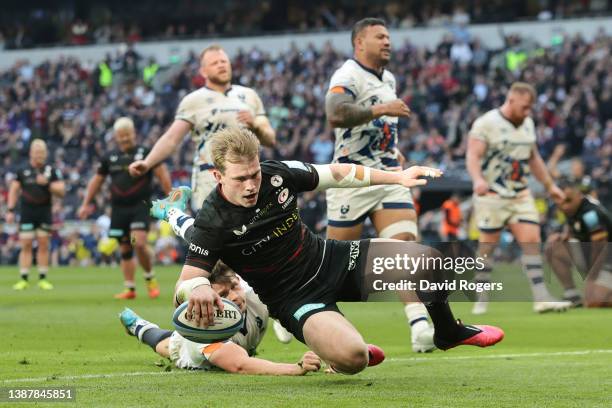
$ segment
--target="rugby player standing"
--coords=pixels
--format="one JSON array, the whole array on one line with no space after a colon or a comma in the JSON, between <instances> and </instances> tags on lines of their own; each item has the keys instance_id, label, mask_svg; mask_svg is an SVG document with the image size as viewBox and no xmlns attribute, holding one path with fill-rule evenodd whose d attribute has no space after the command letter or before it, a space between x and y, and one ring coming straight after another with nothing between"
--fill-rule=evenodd
<instances>
[{"instance_id":1,"label":"rugby player standing","mask_svg":"<svg viewBox=\"0 0 612 408\"><path fill-rule=\"evenodd\" d=\"M114 297L118 299L134 299L136 295L134 277L136 266L133 256L135 250L139 263L143 269L149 297L156 298L161 293L153 269L153 255L147 244L147 235L150 221L149 214L153 174L157 177L164 193L168 194L171 189L170 176L165 164L160 164L142 176L134 178L128 172L129 164L145 157L149 149L136 146L136 135L133 121L125 116L116 120L114 124L114 135L118 149L108 152L99 165L97 172L88 184L86 193L78 212L79 218L85 219L91 211L90 204L94 197L99 191L107 176L111 176L111 222L109 237L117 239L120 243L121 259L120 265L124 276L125 290Z\"/></svg>"},{"instance_id":2,"label":"rugby player standing","mask_svg":"<svg viewBox=\"0 0 612 408\"><path fill-rule=\"evenodd\" d=\"M474 212L480 232L479 239L479 256L487 261L486 268L476 273L475 280L479 282L491 282L491 257L503 229L507 226L522 249L521 264L530 284L533 298L533 310L538 313L567 310L572 304L567 301L557 301L550 294L544 282L539 218L534 199L527 186L527 176L531 170L537 180L543 184L551 198L558 202L564 199L564 193L556 186L537 149L535 126L530 114L532 106L536 99L536 93L533 87L527 83L517 82L510 87L503 105L497 109L493 109L476 119L470 131L466 156L466 165L473 182ZM475 314L486 313L488 306L488 292L481 292L471 311Z\"/></svg>"},{"instance_id":3,"label":"rugby player standing","mask_svg":"<svg viewBox=\"0 0 612 408\"><path fill-rule=\"evenodd\" d=\"M28 277L33 258L32 248L35 237L38 245L36 258L39 274L38 287L44 290L51 290L54 286L46 279L49 267L49 234L52 230L52 196L63 197L65 193L65 185L61 172L49 164L46 164L48 154L46 143L40 139L36 139L31 142L29 157L29 164L18 171L16 179L11 182L8 196L6 220L9 224L15 222L15 214L18 198L21 197L20 204L19 236L21 249L19 257L20 279L13 287L14 290L23 290L29 287Z\"/></svg>"},{"instance_id":4,"label":"rugby player standing","mask_svg":"<svg viewBox=\"0 0 612 408\"><path fill-rule=\"evenodd\" d=\"M207 141L214 132L230 125L241 125L247 127L256 134L262 145L270 147L275 145L275 132L266 116L262 101L253 89L232 83L232 67L228 56L220 46L213 45L204 49L200 56L200 73L206 80L206 85L184 97L179 104L174 122L155 144L151 151L145 158L138 160L130 165L130 173L134 176L140 176L171 155L183 140L186 134L190 133L196 149L192 171L192 209L198 210L205 198L217 184L212 174L213 166Z\"/></svg>"},{"instance_id":5,"label":"rugby player standing","mask_svg":"<svg viewBox=\"0 0 612 408\"><path fill-rule=\"evenodd\" d=\"M411 112L404 102L397 98L395 76L385 68L391 57L391 44L389 34L383 20L374 18L365 18L354 25L351 38L355 56L347 61L332 76L326 98L326 115L335 132L335 147L333 163L353 163L383 170L400 170L403 158L397 147L398 119L409 117ZM379 238L390 238L414 242L418 238L417 217L410 190L402 185L383 185L366 188L330 189L326 191L328 219L327 239L353 240L361 238L364 220L369 216ZM412 350L416 352L425 352L433 350L433 331L428 322L426 309L418 300L402 292L398 292L405 304L405 311L411 331Z\"/></svg>"}]
</instances>

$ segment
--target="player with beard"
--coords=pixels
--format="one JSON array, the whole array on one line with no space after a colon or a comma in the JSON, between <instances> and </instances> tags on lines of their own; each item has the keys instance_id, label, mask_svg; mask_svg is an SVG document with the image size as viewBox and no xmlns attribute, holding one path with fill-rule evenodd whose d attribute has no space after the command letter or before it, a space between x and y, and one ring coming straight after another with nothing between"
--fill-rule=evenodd
<instances>
[{"instance_id":1,"label":"player with beard","mask_svg":"<svg viewBox=\"0 0 612 408\"><path fill-rule=\"evenodd\" d=\"M349 241L325 240L310 232L300 220L296 197L299 192L332 188L365 188L372 185L388 185L397 184L409 187L427 184L420 176L441 176L440 170L416 166L400 172L390 172L353 164L312 165L296 161L259 163L259 142L251 132L243 128L227 128L216 133L210 143L218 187L207 197L195 220L171 205L172 198L164 199L165 217L190 244L186 260L178 282L189 301L188 311L198 325L205 326L212 320L215 306L223 310L221 299L211 287L207 278L217 261L221 260L245 279L268 307L271 316L278 319L291 333L338 372L352 374L362 371L366 366L380 363L384 355L378 347L366 344L360 334L340 312L336 304L340 301L362 302L377 289L369 282L376 276L370 264L372 257L393 258L401 255L435 260L416 270L408 271L398 266L387 269L384 275L389 282L399 282L405 279L436 281L444 277L444 272L433 265L442 258L439 252L420 244L388 239ZM434 342L437 347L444 350L461 345L491 346L503 339L503 330L490 326L467 326L455 320L448 304L446 290L419 290L419 299L424 301L435 328Z\"/></svg>"},{"instance_id":2,"label":"player with beard","mask_svg":"<svg viewBox=\"0 0 612 408\"><path fill-rule=\"evenodd\" d=\"M397 97L395 76L386 69L391 57L391 46L390 37L383 19L365 18L354 25L351 38L355 56L347 61L332 76L326 98L326 115L335 132L335 147L333 163L352 163L382 170L400 170L404 160L398 149L398 118L408 118L411 112L405 103ZM354 240L361 237L364 220L369 217L379 237L413 241L418 239L417 216L410 190L402 185L371 186L366 189L352 188L327 190L327 210L328 216L327 239ZM410 295L400 292L400 296L405 304L405 312L411 331L411 344L414 352L427 352L434 349L433 331L428 322L426 308Z\"/></svg>"},{"instance_id":3,"label":"player with beard","mask_svg":"<svg viewBox=\"0 0 612 408\"><path fill-rule=\"evenodd\" d=\"M490 282L492 269L490 262L495 247L499 241L503 229L507 226L522 249L521 264L530 284L533 298L533 310L538 313L567 310L572 304L567 301L556 301L549 292L544 281L539 216L534 199L528 188L527 177L530 172L543 184L551 198L558 202L564 200L564 194L555 184L538 151L536 141L535 125L530 115L532 106L536 99L536 92L530 84L517 82L510 87L503 105L497 109L493 109L476 119L469 133L466 160L466 165L473 182L474 198L474 212L480 232L479 239L479 256L487 261L486 268L476 273L475 281L486 283ZM486 313L488 306L488 292L481 292L473 308L474 315Z\"/></svg>"},{"instance_id":4,"label":"player with beard","mask_svg":"<svg viewBox=\"0 0 612 408\"><path fill-rule=\"evenodd\" d=\"M53 289L53 285L48 281L47 276L49 265L49 234L52 229L52 196L63 197L65 193L65 184L60 171L46 162L48 153L46 143L40 139L35 139L31 144L29 153L30 157L29 165L25 166L18 171L16 179L11 182L8 196L6 222L10 224L15 221L15 210L19 196L21 205L19 225L19 234L21 250L19 255L20 279L12 288L16 290L23 290L29 287L28 277L33 257L32 247L34 238L37 238L38 246L36 259L39 273L38 287L44 290Z\"/></svg>"},{"instance_id":5,"label":"player with beard","mask_svg":"<svg viewBox=\"0 0 612 408\"><path fill-rule=\"evenodd\" d=\"M212 174L213 168L212 160L207 142L214 132L229 125L241 125L253 131L263 145L270 147L275 146L275 132L266 116L262 101L253 89L232 83L232 69L229 57L219 45L211 45L203 50L200 56L200 73L206 80L206 85L184 97L179 104L174 122L155 144L151 151L146 157L131 164L128 171L134 176L140 176L171 155L183 140L186 134L190 133L195 147L194 161L192 171L193 209L197 210L210 192L215 187L216 182Z\"/></svg>"}]
</instances>

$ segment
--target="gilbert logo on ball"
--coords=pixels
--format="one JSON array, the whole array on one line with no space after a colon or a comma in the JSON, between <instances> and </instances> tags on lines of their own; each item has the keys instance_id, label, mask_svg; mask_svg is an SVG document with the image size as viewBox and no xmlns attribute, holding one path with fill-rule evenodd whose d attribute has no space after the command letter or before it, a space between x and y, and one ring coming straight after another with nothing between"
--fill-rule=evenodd
<instances>
[{"instance_id":1,"label":"gilbert logo on ball","mask_svg":"<svg viewBox=\"0 0 612 408\"><path fill-rule=\"evenodd\" d=\"M189 302L182 303L175 311L173 315L173 324L177 332L187 339L199 343L209 343L227 340L242 328L244 324L244 317L239 307L233 302L222 297L224 308L222 312L215 307L214 320L208 327L202 327L198 326L196 321L191 319L187 312Z\"/></svg>"}]
</instances>

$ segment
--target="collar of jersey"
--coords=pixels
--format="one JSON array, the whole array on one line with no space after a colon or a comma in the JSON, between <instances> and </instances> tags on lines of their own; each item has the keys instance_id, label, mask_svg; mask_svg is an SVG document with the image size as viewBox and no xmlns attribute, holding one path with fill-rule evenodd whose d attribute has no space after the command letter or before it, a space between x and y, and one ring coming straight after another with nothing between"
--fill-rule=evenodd
<instances>
[{"instance_id":1,"label":"collar of jersey","mask_svg":"<svg viewBox=\"0 0 612 408\"><path fill-rule=\"evenodd\" d=\"M511 120L505 116L501 110L501 109L498 108L497 110L500 116L506 121L512 125L515 129L519 129L522 125L523 124L516 126Z\"/></svg>"},{"instance_id":2,"label":"collar of jersey","mask_svg":"<svg viewBox=\"0 0 612 408\"><path fill-rule=\"evenodd\" d=\"M364 70L372 74L377 77L380 81L382 81L384 72L384 68L381 73L379 73L376 71L367 67L362 64L357 60L355 58L351 58L356 64Z\"/></svg>"},{"instance_id":3,"label":"collar of jersey","mask_svg":"<svg viewBox=\"0 0 612 408\"><path fill-rule=\"evenodd\" d=\"M204 88L205 88L213 92L221 93L221 92L215 90L205 85L204 84ZM232 89L232 85L230 85L230 87L226 90L223 93L223 94L227 96L227 95Z\"/></svg>"}]
</instances>

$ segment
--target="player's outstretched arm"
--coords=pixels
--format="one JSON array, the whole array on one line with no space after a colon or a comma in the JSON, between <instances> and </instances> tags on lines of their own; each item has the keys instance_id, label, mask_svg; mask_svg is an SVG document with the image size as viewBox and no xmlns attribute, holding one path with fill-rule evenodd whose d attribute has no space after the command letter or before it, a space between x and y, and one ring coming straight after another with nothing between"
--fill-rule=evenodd
<instances>
[{"instance_id":1,"label":"player's outstretched arm","mask_svg":"<svg viewBox=\"0 0 612 408\"><path fill-rule=\"evenodd\" d=\"M558 203L564 199L565 195L561 189L555 184L548 170L535 145L534 144L529 161L530 170L536 179L542 183L553 200Z\"/></svg>"},{"instance_id":2,"label":"player's outstretched arm","mask_svg":"<svg viewBox=\"0 0 612 408\"><path fill-rule=\"evenodd\" d=\"M413 166L401 171L385 171L354 164L334 164L325 165L313 165L319 176L319 183L316 189L318 191L324 190L330 188L354 188L365 187L373 185L402 185L406 187L410 187L421 186L427 184L427 180L419 177L439 177L443 174L441 170L429 167L421 166Z\"/></svg>"},{"instance_id":3,"label":"player's outstretched arm","mask_svg":"<svg viewBox=\"0 0 612 408\"><path fill-rule=\"evenodd\" d=\"M209 359L210 363L228 372L241 374L278 375L304 375L309 372L314 372L319 370L321 366L321 360L317 355L310 351L305 353L301 360L297 364L277 363L258 358L249 357L246 351L241 347L231 342L226 342L220 348L212 353Z\"/></svg>"},{"instance_id":4,"label":"player's outstretched arm","mask_svg":"<svg viewBox=\"0 0 612 408\"><path fill-rule=\"evenodd\" d=\"M187 133L191 130L193 125L185 120L176 119L164 134L160 137L144 160L139 160L131 163L128 170L133 177L139 177L145 174L151 169L171 155L180 143Z\"/></svg>"}]
</instances>

